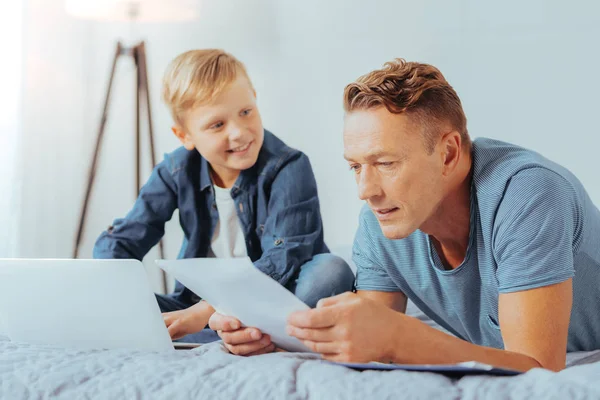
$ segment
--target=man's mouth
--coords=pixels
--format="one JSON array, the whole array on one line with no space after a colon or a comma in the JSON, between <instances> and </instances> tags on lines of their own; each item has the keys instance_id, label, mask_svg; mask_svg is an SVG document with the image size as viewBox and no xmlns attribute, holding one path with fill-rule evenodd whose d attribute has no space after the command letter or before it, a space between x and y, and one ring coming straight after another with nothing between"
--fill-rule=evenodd
<instances>
[{"instance_id":1,"label":"man's mouth","mask_svg":"<svg viewBox=\"0 0 600 400\"><path fill-rule=\"evenodd\" d=\"M391 208L377 208L379 209L373 208L372 210L378 219L385 219L399 209L398 207L393 207Z\"/></svg>"}]
</instances>

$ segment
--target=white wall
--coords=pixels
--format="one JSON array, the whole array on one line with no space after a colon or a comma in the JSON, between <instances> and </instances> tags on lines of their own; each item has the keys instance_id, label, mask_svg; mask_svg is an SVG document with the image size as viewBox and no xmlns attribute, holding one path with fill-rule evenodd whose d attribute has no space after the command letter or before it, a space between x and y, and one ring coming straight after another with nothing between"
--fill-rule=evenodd
<instances>
[{"instance_id":1,"label":"white wall","mask_svg":"<svg viewBox=\"0 0 600 400\"><path fill-rule=\"evenodd\" d=\"M22 34L23 29L22 24L23 5L21 1L14 1L0 7L0 47L6 59L0 65L0 129L0 226L0 257L14 257L16 253L18 230L19 222L16 207L18 200L20 184L16 162L21 134L21 119Z\"/></svg>"},{"instance_id":2,"label":"white wall","mask_svg":"<svg viewBox=\"0 0 600 400\"><path fill-rule=\"evenodd\" d=\"M471 135L492 137L533 148L571 169L583 181L596 203L600 205L600 185L596 178L598 145L599 73L600 5L592 0L522 2L513 0L497 3L466 0L449 2L376 0L366 1L203 0L201 20L178 25L150 25L139 27L133 36L147 39L155 130L158 154L172 150L178 145L170 132L169 114L160 100L160 79L169 60L184 50L201 47L223 47L246 63L258 93L264 124L291 145L305 151L311 159L319 186L327 242L335 247L352 241L361 204L356 198L355 183L342 157L342 119L341 96L344 85L396 56L438 65L464 101ZM22 256L69 257L77 219L115 38L129 35L129 28L116 24L104 25L71 20L62 11L62 0L30 0L27 58L25 171L21 247ZM119 70L98 179L85 238L83 256L90 255L95 237L115 217L123 215L133 203L133 67L124 61ZM168 225L167 246L169 258L176 256L181 236L176 220Z\"/></svg>"}]
</instances>

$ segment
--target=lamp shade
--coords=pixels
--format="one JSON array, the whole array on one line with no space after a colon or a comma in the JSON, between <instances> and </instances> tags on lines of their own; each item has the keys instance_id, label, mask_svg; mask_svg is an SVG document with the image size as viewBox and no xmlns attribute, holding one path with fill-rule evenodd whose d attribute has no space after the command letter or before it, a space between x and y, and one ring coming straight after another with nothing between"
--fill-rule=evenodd
<instances>
[{"instance_id":1,"label":"lamp shade","mask_svg":"<svg viewBox=\"0 0 600 400\"><path fill-rule=\"evenodd\" d=\"M89 19L103 21L121 21L154 22L183 21L197 18L199 5L197 0L65 0L65 7L68 14L78 18Z\"/></svg>"}]
</instances>

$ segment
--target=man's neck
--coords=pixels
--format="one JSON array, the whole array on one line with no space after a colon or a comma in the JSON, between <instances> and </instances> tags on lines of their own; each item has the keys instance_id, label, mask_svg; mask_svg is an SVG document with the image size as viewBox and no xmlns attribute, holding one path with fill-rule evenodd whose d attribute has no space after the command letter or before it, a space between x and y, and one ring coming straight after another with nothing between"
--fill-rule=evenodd
<instances>
[{"instance_id":1,"label":"man's neck","mask_svg":"<svg viewBox=\"0 0 600 400\"><path fill-rule=\"evenodd\" d=\"M463 164L461 173L457 179L457 183L453 189L448 193L433 216L420 230L429 235L432 243L441 259L447 269L452 269L456 268L464 261L469 243L471 207L471 160L468 156L468 164Z\"/></svg>"}]
</instances>

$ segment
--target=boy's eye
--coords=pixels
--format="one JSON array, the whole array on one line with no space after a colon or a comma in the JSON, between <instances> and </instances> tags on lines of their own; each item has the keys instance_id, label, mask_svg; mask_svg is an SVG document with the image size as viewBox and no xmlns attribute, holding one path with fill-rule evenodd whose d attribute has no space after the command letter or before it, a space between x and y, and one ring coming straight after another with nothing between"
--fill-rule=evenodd
<instances>
[{"instance_id":1,"label":"boy's eye","mask_svg":"<svg viewBox=\"0 0 600 400\"><path fill-rule=\"evenodd\" d=\"M214 129L218 129L222 127L224 125L223 122L218 122L214 124L210 126L209 125L209 129L214 130Z\"/></svg>"},{"instance_id":2,"label":"boy's eye","mask_svg":"<svg viewBox=\"0 0 600 400\"><path fill-rule=\"evenodd\" d=\"M246 116L250 114L252 110L253 109L245 109L247 110L243 110L241 113L242 116Z\"/></svg>"}]
</instances>

